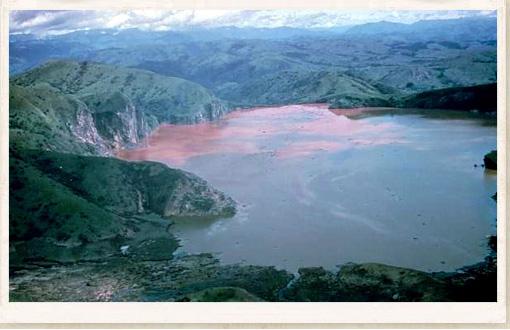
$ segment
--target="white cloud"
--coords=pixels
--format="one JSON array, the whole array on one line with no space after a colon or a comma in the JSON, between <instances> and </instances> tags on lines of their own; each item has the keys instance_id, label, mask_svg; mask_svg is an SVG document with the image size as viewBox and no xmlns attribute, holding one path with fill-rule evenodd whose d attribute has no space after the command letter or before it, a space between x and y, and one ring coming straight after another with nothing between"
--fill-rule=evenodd
<instances>
[{"instance_id":1,"label":"white cloud","mask_svg":"<svg viewBox=\"0 0 510 330\"><path fill-rule=\"evenodd\" d=\"M70 31L100 28L113 28L117 29L134 28L139 28L147 30L159 30L180 29L195 26L211 27L224 26L251 27L277 27L320 28L360 24L384 20L393 22L412 23L421 20L456 18L472 16L494 16L495 12L489 11L311 11L307 10L297 11L276 10L256 11L208 10L182 10L170 11L148 10L136 10L132 11L15 11L11 13L10 21L11 33L32 33L41 35L52 34L60 34L64 31Z\"/></svg>"},{"instance_id":2,"label":"white cloud","mask_svg":"<svg viewBox=\"0 0 510 330\"><path fill-rule=\"evenodd\" d=\"M122 28L122 25L130 20L130 15L129 15L125 13L120 13L120 14L112 16L106 23L104 27L109 28Z\"/></svg>"}]
</instances>

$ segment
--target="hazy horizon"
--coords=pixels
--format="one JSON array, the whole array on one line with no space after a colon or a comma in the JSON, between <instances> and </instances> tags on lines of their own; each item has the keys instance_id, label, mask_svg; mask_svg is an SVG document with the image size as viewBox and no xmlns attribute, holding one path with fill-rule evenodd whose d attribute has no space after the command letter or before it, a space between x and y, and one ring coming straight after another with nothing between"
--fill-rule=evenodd
<instances>
[{"instance_id":1,"label":"hazy horizon","mask_svg":"<svg viewBox=\"0 0 510 330\"><path fill-rule=\"evenodd\" d=\"M56 35L79 31L101 29L113 29L122 30L135 28L140 30L159 31L181 30L188 28L216 28L220 27L259 28L282 28L280 27L311 29L345 27L383 21L410 24L424 20L453 19L472 17L495 17L495 11L458 10L386 11L330 11L290 10L177 10L173 11L153 10L109 11L76 10L64 11L32 11L23 10L10 12L10 34L34 34L40 36Z\"/></svg>"}]
</instances>

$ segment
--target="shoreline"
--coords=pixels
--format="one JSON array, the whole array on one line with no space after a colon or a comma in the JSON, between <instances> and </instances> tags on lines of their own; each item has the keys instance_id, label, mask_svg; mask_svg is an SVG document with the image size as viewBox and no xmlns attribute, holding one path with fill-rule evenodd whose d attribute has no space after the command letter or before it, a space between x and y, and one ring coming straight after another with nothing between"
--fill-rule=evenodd
<instances>
[{"instance_id":1,"label":"shoreline","mask_svg":"<svg viewBox=\"0 0 510 330\"><path fill-rule=\"evenodd\" d=\"M346 263L335 273L320 267L299 268L299 277L273 267L235 264L223 265L212 254L185 255L162 261L144 260L134 260L128 257L119 257L96 262L81 262L65 265L58 265L28 269L10 270L10 301L20 302L25 301L225 301L217 299L226 295L225 291L231 295L227 301L495 301L497 260L494 247L495 235L490 239L491 251L484 261L463 267L458 272L440 272L430 273L378 263Z\"/></svg>"}]
</instances>

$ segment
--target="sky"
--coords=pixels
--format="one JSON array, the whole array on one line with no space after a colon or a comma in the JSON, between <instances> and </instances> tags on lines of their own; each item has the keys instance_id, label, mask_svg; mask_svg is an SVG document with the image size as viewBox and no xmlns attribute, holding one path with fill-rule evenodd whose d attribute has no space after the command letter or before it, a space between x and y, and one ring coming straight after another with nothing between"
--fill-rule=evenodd
<instances>
[{"instance_id":1,"label":"sky","mask_svg":"<svg viewBox=\"0 0 510 330\"><path fill-rule=\"evenodd\" d=\"M270 10L257 11L253 10L185 10L166 11L158 10L106 11L76 11L13 11L10 15L10 32L14 34L29 33L42 36L62 34L80 30L104 28L118 29L137 28L144 30L162 31L183 29L191 27L214 27L225 26L248 27L266 27L325 28L354 25L382 21L405 23L412 23L421 20L459 18L474 16L495 16L495 11L350 11Z\"/></svg>"}]
</instances>

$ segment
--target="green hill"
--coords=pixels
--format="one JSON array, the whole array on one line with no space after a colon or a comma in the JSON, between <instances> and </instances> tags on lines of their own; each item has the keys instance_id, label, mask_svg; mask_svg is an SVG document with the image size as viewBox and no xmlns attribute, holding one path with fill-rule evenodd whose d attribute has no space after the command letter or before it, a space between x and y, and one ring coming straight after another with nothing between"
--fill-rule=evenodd
<instances>
[{"instance_id":1,"label":"green hill","mask_svg":"<svg viewBox=\"0 0 510 330\"><path fill-rule=\"evenodd\" d=\"M82 58L125 66L136 67L165 75L179 77L202 84L218 94L228 84L244 84L271 76L285 75L285 71L292 72L343 72L372 84L384 85L402 94L410 94L433 89L491 83L496 81L496 49L494 40L455 41L431 40L413 40L371 37L356 38L344 36L325 36L321 37L305 37L281 40L220 40L212 42L194 42L160 45L155 45L149 49L129 46L101 49L97 51L83 54ZM311 84L316 81L310 79Z\"/></svg>"},{"instance_id":2,"label":"green hill","mask_svg":"<svg viewBox=\"0 0 510 330\"><path fill-rule=\"evenodd\" d=\"M13 247L11 254L15 264L24 261L39 261L70 262L105 258L119 253L120 246L131 245L133 254L137 250L137 246L151 237L161 244L173 246L167 253L171 253L177 246L175 239L165 229L170 223L166 217L212 217L232 215L236 210L233 200L211 187L203 180L189 173L152 162L128 162L106 157L92 157L58 153L11 149L10 158L10 239ZM165 251L145 251L151 259Z\"/></svg>"},{"instance_id":3,"label":"green hill","mask_svg":"<svg viewBox=\"0 0 510 330\"><path fill-rule=\"evenodd\" d=\"M10 126L13 143L24 147L82 153L103 153L123 146L137 143L161 122L184 123L215 119L227 110L223 103L202 86L182 79L163 76L137 69L130 69L94 63L65 61L54 61L11 79L10 102Z\"/></svg>"},{"instance_id":4,"label":"green hill","mask_svg":"<svg viewBox=\"0 0 510 330\"><path fill-rule=\"evenodd\" d=\"M416 94L403 98L397 105L404 108L446 109L459 110L476 110L482 112L496 112L497 104L497 84L489 84L465 87L458 87L433 90Z\"/></svg>"},{"instance_id":5,"label":"green hill","mask_svg":"<svg viewBox=\"0 0 510 330\"><path fill-rule=\"evenodd\" d=\"M238 84L233 83L224 85L218 92L221 97L243 106L300 103L309 103L322 102L329 103L334 107L379 106L387 105L387 96L375 87L364 81L340 72L314 71L285 71L266 75L261 78Z\"/></svg>"},{"instance_id":6,"label":"green hill","mask_svg":"<svg viewBox=\"0 0 510 330\"><path fill-rule=\"evenodd\" d=\"M9 123L10 145L19 148L23 148L47 150L57 150L82 154L95 154L107 151L108 147L103 139L97 134L91 113L84 103L74 96L65 94L47 84L40 84L28 87L24 87L10 83L9 100L10 104L9 113Z\"/></svg>"},{"instance_id":7,"label":"green hill","mask_svg":"<svg viewBox=\"0 0 510 330\"><path fill-rule=\"evenodd\" d=\"M214 116L216 111L224 110L220 101L216 98L205 88L195 83L179 78L164 76L143 70L126 68L96 63L69 61L51 61L46 64L14 78L12 83L24 86L31 86L38 83L47 83L66 94L71 94L80 98L95 112L100 113L108 111L108 106L114 105L125 106L124 102L131 102L133 106L140 107L141 111L149 113L160 121L179 122L190 122L208 118Z\"/></svg>"}]
</instances>

